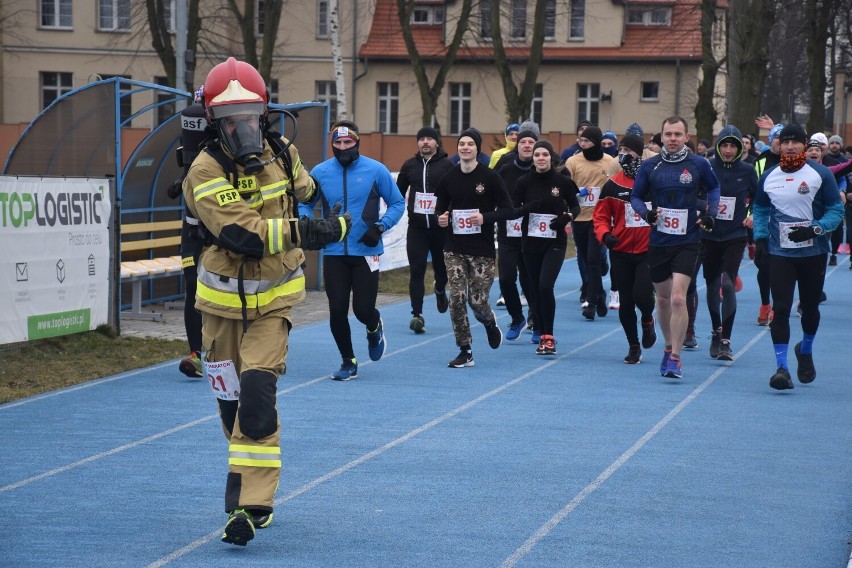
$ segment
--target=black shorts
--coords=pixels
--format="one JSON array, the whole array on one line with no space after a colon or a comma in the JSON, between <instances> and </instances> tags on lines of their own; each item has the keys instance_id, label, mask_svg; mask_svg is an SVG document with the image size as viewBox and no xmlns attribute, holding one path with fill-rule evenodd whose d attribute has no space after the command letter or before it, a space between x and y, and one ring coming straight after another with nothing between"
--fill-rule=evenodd
<instances>
[{"instance_id":1,"label":"black shorts","mask_svg":"<svg viewBox=\"0 0 852 568\"><path fill-rule=\"evenodd\" d=\"M702 239L703 272L705 280L713 281L723 272L727 273L731 281L735 281L741 262L747 238L743 237L724 241L715 241L707 239Z\"/></svg>"},{"instance_id":2,"label":"black shorts","mask_svg":"<svg viewBox=\"0 0 852 568\"><path fill-rule=\"evenodd\" d=\"M670 278L673 273L681 273L693 278L699 258L700 243L696 242L685 243L685 244L670 246L649 246L647 257L651 282L660 283Z\"/></svg>"}]
</instances>

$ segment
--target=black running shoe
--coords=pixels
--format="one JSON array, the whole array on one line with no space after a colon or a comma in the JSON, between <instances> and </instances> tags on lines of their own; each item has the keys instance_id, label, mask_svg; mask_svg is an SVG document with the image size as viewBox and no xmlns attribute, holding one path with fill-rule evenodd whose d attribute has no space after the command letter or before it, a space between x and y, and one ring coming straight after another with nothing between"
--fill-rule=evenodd
<instances>
[{"instance_id":1,"label":"black running shoe","mask_svg":"<svg viewBox=\"0 0 852 568\"><path fill-rule=\"evenodd\" d=\"M449 302L446 290L440 290L435 289L436 302L438 311L440 313L444 313L448 311Z\"/></svg>"},{"instance_id":2,"label":"black running shoe","mask_svg":"<svg viewBox=\"0 0 852 568\"><path fill-rule=\"evenodd\" d=\"M221 538L223 542L241 546L244 546L255 537L255 528L252 521L252 516L246 511L242 509L238 509L231 512L223 534Z\"/></svg>"},{"instance_id":3,"label":"black running shoe","mask_svg":"<svg viewBox=\"0 0 852 568\"><path fill-rule=\"evenodd\" d=\"M710 358L717 359L720 353L721 344L722 328L717 329L712 331L711 336L711 341L709 349Z\"/></svg>"},{"instance_id":4,"label":"black running shoe","mask_svg":"<svg viewBox=\"0 0 852 568\"><path fill-rule=\"evenodd\" d=\"M458 356L454 359L449 362L448 367L453 368L458 368L471 367L475 365L475 363L471 351L463 349L461 349Z\"/></svg>"},{"instance_id":5,"label":"black running shoe","mask_svg":"<svg viewBox=\"0 0 852 568\"><path fill-rule=\"evenodd\" d=\"M628 354L624 358L624 362L631 365L640 363L641 359L641 349L639 345L630 345Z\"/></svg>"},{"instance_id":6,"label":"black running shoe","mask_svg":"<svg viewBox=\"0 0 852 568\"><path fill-rule=\"evenodd\" d=\"M425 333L425 321L422 315L415 315L411 318L409 328L416 334L420 334Z\"/></svg>"},{"instance_id":7,"label":"black running shoe","mask_svg":"<svg viewBox=\"0 0 852 568\"><path fill-rule=\"evenodd\" d=\"M496 349L500 347L503 339L503 334L494 318L491 322L484 325L487 333L488 341L489 345L492 349Z\"/></svg>"},{"instance_id":8,"label":"black running shoe","mask_svg":"<svg viewBox=\"0 0 852 568\"><path fill-rule=\"evenodd\" d=\"M801 341L795 345L794 351L798 362L797 371L797 378L801 383L806 384L813 382L816 377L816 372L812 354L807 354L801 353Z\"/></svg>"},{"instance_id":9,"label":"black running shoe","mask_svg":"<svg viewBox=\"0 0 852 568\"><path fill-rule=\"evenodd\" d=\"M582 312L583 317L591 321L595 320L595 315L597 310L595 304L587 303L585 307L583 307Z\"/></svg>"},{"instance_id":10,"label":"black running shoe","mask_svg":"<svg viewBox=\"0 0 852 568\"><path fill-rule=\"evenodd\" d=\"M779 367L770 379L769 386L774 389L779 390L793 389L794 385L789 372L787 369Z\"/></svg>"},{"instance_id":11,"label":"black running shoe","mask_svg":"<svg viewBox=\"0 0 852 568\"><path fill-rule=\"evenodd\" d=\"M255 509L251 509L247 511L252 515L252 523L256 529L262 529L266 528L271 525L273 518L273 512L269 511L264 511Z\"/></svg>"},{"instance_id":12,"label":"black running shoe","mask_svg":"<svg viewBox=\"0 0 852 568\"><path fill-rule=\"evenodd\" d=\"M716 358L717 360L726 361L733 361L734 359L733 353L730 344L730 340L726 339L722 339L720 342L719 352Z\"/></svg>"}]
</instances>

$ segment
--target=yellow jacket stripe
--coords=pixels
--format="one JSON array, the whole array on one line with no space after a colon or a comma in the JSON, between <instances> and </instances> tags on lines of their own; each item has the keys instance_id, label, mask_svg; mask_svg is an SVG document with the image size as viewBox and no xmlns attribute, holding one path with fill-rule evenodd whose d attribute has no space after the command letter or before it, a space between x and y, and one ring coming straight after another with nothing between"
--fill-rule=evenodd
<instances>
[{"instance_id":1,"label":"yellow jacket stripe","mask_svg":"<svg viewBox=\"0 0 852 568\"><path fill-rule=\"evenodd\" d=\"M219 191L223 189L233 189L233 187L223 176L198 185L193 189L193 196L196 202L210 195L214 195Z\"/></svg>"},{"instance_id":2,"label":"yellow jacket stripe","mask_svg":"<svg viewBox=\"0 0 852 568\"><path fill-rule=\"evenodd\" d=\"M269 305L278 298L299 293L305 289L305 275L300 275L282 284L265 291L254 294L246 294L245 299L247 309L255 309ZM224 307L240 309L242 304L238 293L217 290L198 280L196 295L199 299Z\"/></svg>"},{"instance_id":3,"label":"yellow jacket stripe","mask_svg":"<svg viewBox=\"0 0 852 568\"><path fill-rule=\"evenodd\" d=\"M284 220L279 218L274 219L267 219L267 225L268 235L267 237L270 255L285 251L284 236Z\"/></svg>"},{"instance_id":4,"label":"yellow jacket stripe","mask_svg":"<svg viewBox=\"0 0 852 568\"><path fill-rule=\"evenodd\" d=\"M266 447L232 444L229 448L229 465L238 465L250 467L270 467L281 468L281 460L280 449L275 447Z\"/></svg>"}]
</instances>

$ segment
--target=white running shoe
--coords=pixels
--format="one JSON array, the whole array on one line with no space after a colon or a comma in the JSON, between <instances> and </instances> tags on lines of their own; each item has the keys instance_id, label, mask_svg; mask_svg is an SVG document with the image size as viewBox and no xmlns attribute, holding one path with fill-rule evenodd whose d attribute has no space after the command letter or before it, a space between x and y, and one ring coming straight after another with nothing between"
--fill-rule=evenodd
<instances>
[{"instance_id":1,"label":"white running shoe","mask_svg":"<svg viewBox=\"0 0 852 568\"><path fill-rule=\"evenodd\" d=\"M607 308L617 310L620 308L620 300L618 291L610 291L610 297L609 302Z\"/></svg>"},{"instance_id":2,"label":"white running shoe","mask_svg":"<svg viewBox=\"0 0 852 568\"><path fill-rule=\"evenodd\" d=\"M501 307L505 307L505 301L503 297L501 295L498 300L496 302L496 306Z\"/></svg>"},{"instance_id":3,"label":"white running shoe","mask_svg":"<svg viewBox=\"0 0 852 568\"><path fill-rule=\"evenodd\" d=\"M520 295L520 300L522 307L527 307L528 305L527 299L526 299L524 295Z\"/></svg>"}]
</instances>

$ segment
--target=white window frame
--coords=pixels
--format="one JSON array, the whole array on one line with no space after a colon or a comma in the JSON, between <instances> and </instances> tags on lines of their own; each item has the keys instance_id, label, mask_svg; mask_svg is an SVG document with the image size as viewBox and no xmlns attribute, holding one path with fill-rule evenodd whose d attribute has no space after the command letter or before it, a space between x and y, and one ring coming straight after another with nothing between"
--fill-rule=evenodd
<instances>
[{"instance_id":1,"label":"white window frame","mask_svg":"<svg viewBox=\"0 0 852 568\"><path fill-rule=\"evenodd\" d=\"M570 0L569 23L568 41L581 41L585 39L585 0Z\"/></svg>"},{"instance_id":2,"label":"white window frame","mask_svg":"<svg viewBox=\"0 0 852 568\"><path fill-rule=\"evenodd\" d=\"M545 41L554 41L556 38L556 11L555 0L548 0L545 9L545 24L544 37Z\"/></svg>"},{"instance_id":3,"label":"white window frame","mask_svg":"<svg viewBox=\"0 0 852 568\"><path fill-rule=\"evenodd\" d=\"M254 27L255 35L258 39L263 37L265 23L263 18L264 14L264 0L255 0L255 18Z\"/></svg>"},{"instance_id":4,"label":"white window frame","mask_svg":"<svg viewBox=\"0 0 852 568\"><path fill-rule=\"evenodd\" d=\"M395 82L377 82L377 131L386 134L396 134L398 130L399 104L399 83Z\"/></svg>"},{"instance_id":5,"label":"white window frame","mask_svg":"<svg viewBox=\"0 0 852 568\"><path fill-rule=\"evenodd\" d=\"M40 8L40 28L45 29L73 29L73 4L72 0L41 0L39 4ZM49 18L50 22L45 20Z\"/></svg>"},{"instance_id":6,"label":"white window frame","mask_svg":"<svg viewBox=\"0 0 852 568\"><path fill-rule=\"evenodd\" d=\"M130 0L98 0L98 30L112 32L129 32L131 29L131 4Z\"/></svg>"},{"instance_id":7,"label":"white window frame","mask_svg":"<svg viewBox=\"0 0 852 568\"><path fill-rule=\"evenodd\" d=\"M537 83L534 88L534 93L531 101L529 118L540 125L543 124L543 84Z\"/></svg>"},{"instance_id":8,"label":"white window frame","mask_svg":"<svg viewBox=\"0 0 852 568\"><path fill-rule=\"evenodd\" d=\"M325 39L329 38L330 30L330 24L329 20L330 16L329 0L317 0L317 17L316 38Z\"/></svg>"},{"instance_id":9,"label":"white window frame","mask_svg":"<svg viewBox=\"0 0 852 568\"><path fill-rule=\"evenodd\" d=\"M40 101L43 109L48 107L51 103L61 96L73 90L73 73L69 72L48 72L42 71L40 74L40 93L41 91ZM53 77L56 81L56 85L46 85L44 79L48 77ZM55 96L47 103L45 92L52 92ZM64 83L62 79L69 79L68 84Z\"/></svg>"},{"instance_id":10,"label":"white window frame","mask_svg":"<svg viewBox=\"0 0 852 568\"><path fill-rule=\"evenodd\" d=\"M444 23L444 6L415 6L412 12L410 22L411 25L439 25Z\"/></svg>"},{"instance_id":11,"label":"white window frame","mask_svg":"<svg viewBox=\"0 0 852 568\"><path fill-rule=\"evenodd\" d=\"M317 101L327 103L329 110L329 123L334 124L337 120L338 111L337 110L337 86L335 81L315 81L315 98Z\"/></svg>"},{"instance_id":12,"label":"white window frame","mask_svg":"<svg viewBox=\"0 0 852 568\"><path fill-rule=\"evenodd\" d=\"M480 7L479 20L480 18L479 34L481 40L490 41L492 37L492 35L490 15L493 8L492 4L492 0L480 0Z\"/></svg>"},{"instance_id":13,"label":"white window frame","mask_svg":"<svg viewBox=\"0 0 852 568\"><path fill-rule=\"evenodd\" d=\"M459 82L461 83L450 83L449 88L450 103L449 106L450 114L449 118L450 134L457 135L470 126L470 118L472 101L471 92L471 83Z\"/></svg>"},{"instance_id":14,"label":"white window frame","mask_svg":"<svg viewBox=\"0 0 852 568\"><path fill-rule=\"evenodd\" d=\"M659 81L641 81L640 84L640 102L659 102ZM650 88L654 88L656 95L652 97L647 97L645 92L646 88L646 84Z\"/></svg>"},{"instance_id":15,"label":"white window frame","mask_svg":"<svg viewBox=\"0 0 852 568\"><path fill-rule=\"evenodd\" d=\"M600 84L594 83L577 83L577 122L588 120L593 124L597 124L600 112Z\"/></svg>"},{"instance_id":16,"label":"white window frame","mask_svg":"<svg viewBox=\"0 0 852 568\"><path fill-rule=\"evenodd\" d=\"M663 7L657 6L627 6L627 25L655 26L671 26L671 7L667 6Z\"/></svg>"}]
</instances>

